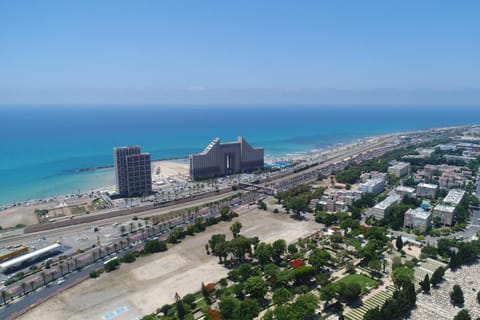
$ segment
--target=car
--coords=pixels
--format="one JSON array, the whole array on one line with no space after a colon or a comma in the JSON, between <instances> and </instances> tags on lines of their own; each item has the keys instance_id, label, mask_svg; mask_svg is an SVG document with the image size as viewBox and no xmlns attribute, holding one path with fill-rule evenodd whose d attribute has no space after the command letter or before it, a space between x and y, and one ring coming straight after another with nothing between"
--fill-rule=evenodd
<instances>
[{"instance_id":1,"label":"car","mask_svg":"<svg viewBox=\"0 0 480 320\"><path fill-rule=\"evenodd\" d=\"M57 281L57 285L59 285L65 282L65 279L61 278L60 277Z\"/></svg>"}]
</instances>

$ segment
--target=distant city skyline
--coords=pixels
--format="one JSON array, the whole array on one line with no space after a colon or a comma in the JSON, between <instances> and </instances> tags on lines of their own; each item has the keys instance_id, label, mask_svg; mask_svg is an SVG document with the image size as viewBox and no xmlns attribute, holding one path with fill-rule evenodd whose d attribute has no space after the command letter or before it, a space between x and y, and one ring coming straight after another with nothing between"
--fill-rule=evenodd
<instances>
[{"instance_id":1,"label":"distant city skyline","mask_svg":"<svg viewBox=\"0 0 480 320\"><path fill-rule=\"evenodd\" d=\"M477 17L480 3L473 1L459 3L431 1L405 1L396 3L381 1L342 2L296 1L227 2L221 1L83 1L79 2L51 1L0 1L0 105L27 104L278 104L461 105L478 105L480 101L480 22Z\"/></svg>"}]
</instances>

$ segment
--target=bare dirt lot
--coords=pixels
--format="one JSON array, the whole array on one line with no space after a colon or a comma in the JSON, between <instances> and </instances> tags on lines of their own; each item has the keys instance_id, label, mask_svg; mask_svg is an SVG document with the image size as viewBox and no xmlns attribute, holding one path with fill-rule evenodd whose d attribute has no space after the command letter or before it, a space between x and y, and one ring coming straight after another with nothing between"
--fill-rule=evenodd
<instances>
[{"instance_id":1,"label":"bare dirt lot","mask_svg":"<svg viewBox=\"0 0 480 320\"><path fill-rule=\"evenodd\" d=\"M113 319L117 320L132 319L152 312L166 303L171 303L176 292L182 295L200 290L201 282L214 282L227 275L228 270L218 263L218 258L206 254L204 246L212 234L224 233L231 237L229 227L231 223L222 222L193 237L188 237L165 252L141 258L132 264L122 264L120 269L109 274L103 274L99 279L86 281L39 306L19 319ZM318 231L322 226L311 221L296 221L283 214L274 214L269 211L263 211L256 209L238 208L241 217L237 218L243 225L241 234L248 236L257 236L263 241L271 242L281 237L288 242L293 242L299 238Z\"/></svg>"}]
</instances>

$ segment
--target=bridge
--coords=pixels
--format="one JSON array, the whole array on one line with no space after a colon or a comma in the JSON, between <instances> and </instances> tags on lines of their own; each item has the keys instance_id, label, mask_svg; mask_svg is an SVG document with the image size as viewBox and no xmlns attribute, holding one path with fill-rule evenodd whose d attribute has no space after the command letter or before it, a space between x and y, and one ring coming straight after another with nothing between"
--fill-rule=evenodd
<instances>
[{"instance_id":1,"label":"bridge","mask_svg":"<svg viewBox=\"0 0 480 320\"><path fill-rule=\"evenodd\" d=\"M275 189L263 186L253 184L245 183L240 183L238 186L240 189L250 191L254 191L260 193L262 193L268 195L275 195L276 191Z\"/></svg>"}]
</instances>

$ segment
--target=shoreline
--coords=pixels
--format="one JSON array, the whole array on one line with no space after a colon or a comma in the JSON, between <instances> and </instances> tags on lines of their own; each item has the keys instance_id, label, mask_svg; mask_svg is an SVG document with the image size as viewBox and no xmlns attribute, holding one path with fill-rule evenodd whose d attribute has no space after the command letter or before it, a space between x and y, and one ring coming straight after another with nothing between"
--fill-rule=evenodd
<instances>
[{"instance_id":1,"label":"shoreline","mask_svg":"<svg viewBox=\"0 0 480 320\"><path fill-rule=\"evenodd\" d=\"M438 127L426 129L410 131L403 131L387 133L353 139L348 141L335 143L322 149L311 149L307 151L300 151L292 153L287 153L280 155L265 155L265 162L273 162L285 160L296 161L310 161L320 158L326 154L367 142L373 139L381 139L398 136L419 134L431 132L476 127L480 125L466 125L442 127ZM112 189L113 185L107 186L101 186L92 188L88 191L77 193L73 191L68 193L59 194L40 198L16 201L12 204L4 204L0 203L0 212L16 206L29 206L47 203L55 201L70 199L75 197L80 198L98 192ZM106 165L108 166L88 167L76 169L68 172L79 173L87 173L104 170L113 169L114 165ZM173 162L181 160L184 161L188 159L188 156L179 156L152 160L152 164L160 162Z\"/></svg>"}]
</instances>

